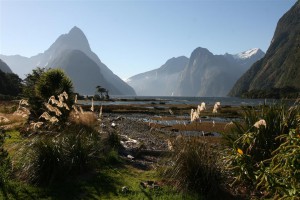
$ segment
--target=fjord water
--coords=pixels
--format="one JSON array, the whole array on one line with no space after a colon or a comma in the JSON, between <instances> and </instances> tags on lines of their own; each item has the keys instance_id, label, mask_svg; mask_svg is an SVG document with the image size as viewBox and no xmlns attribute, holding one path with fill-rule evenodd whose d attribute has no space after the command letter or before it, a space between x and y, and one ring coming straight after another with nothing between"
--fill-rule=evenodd
<instances>
[{"instance_id":1,"label":"fjord water","mask_svg":"<svg viewBox=\"0 0 300 200\"><path fill-rule=\"evenodd\" d=\"M184 97L162 96L112 96L113 101L101 101L95 102L95 105L99 104L104 105L118 105L141 104L167 104L174 105L178 104L193 105L198 105L202 102L205 102L207 106L208 105L214 105L216 101L217 102L220 102L224 107L224 105L233 106L251 106L267 104L271 104L277 101L273 99L246 99L234 97ZM81 102L84 104L89 104L89 102Z\"/></svg>"}]
</instances>

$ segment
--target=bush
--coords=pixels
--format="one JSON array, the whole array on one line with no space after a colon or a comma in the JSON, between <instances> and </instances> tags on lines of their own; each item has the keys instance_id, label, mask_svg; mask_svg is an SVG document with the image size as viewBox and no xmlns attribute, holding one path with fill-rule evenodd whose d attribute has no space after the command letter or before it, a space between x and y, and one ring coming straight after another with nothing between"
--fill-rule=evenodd
<instances>
[{"instance_id":1,"label":"bush","mask_svg":"<svg viewBox=\"0 0 300 200\"><path fill-rule=\"evenodd\" d=\"M44 103L49 101L49 99L52 95L56 97L64 92L65 92L70 96L66 102L69 108L71 108L73 104L73 89L72 82L65 74L62 70L58 69L51 69L47 70L44 68L38 68L33 70L32 74L28 74L24 81L23 94L25 98L28 98L31 109L31 116L37 119L46 109ZM63 122L67 120L69 112L68 110L63 110L63 117L59 120Z\"/></svg>"},{"instance_id":2,"label":"bush","mask_svg":"<svg viewBox=\"0 0 300 200\"><path fill-rule=\"evenodd\" d=\"M44 185L50 185L57 181L63 181L95 169L101 155L102 149L100 134L92 128L81 125L72 124L59 133L36 136L35 141L26 148L27 154L26 158L27 158L26 164L25 171L21 172L21 177L28 181Z\"/></svg>"},{"instance_id":3,"label":"bush","mask_svg":"<svg viewBox=\"0 0 300 200\"><path fill-rule=\"evenodd\" d=\"M11 165L10 160L8 156L8 154L6 150L4 150L3 145L4 143L5 133L0 130L0 190L4 195L5 196L7 192L7 189L9 189L9 184L8 182L10 178L11 170Z\"/></svg>"},{"instance_id":4,"label":"bush","mask_svg":"<svg viewBox=\"0 0 300 200\"><path fill-rule=\"evenodd\" d=\"M199 193L209 198L207 199L214 199L219 197L226 198L226 196L223 196L222 180L221 171L218 164L220 157L215 145L210 144L206 142L204 138L197 137L189 138L183 138L177 140L174 146L174 153L171 162L173 165L170 169L166 170L165 174L166 176L175 180L179 189Z\"/></svg>"},{"instance_id":5,"label":"bush","mask_svg":"<svg viewBox=\"0 0 300 200\"><path fill-rule=\"evenodd\" d=\"M227 154L224 159L227 164L227 169L234 180L232 185L243 184L247 185L249 189L255 189L259 190L259 194L263 194L270 197L282 197L286 195L290 197L295 197L299 194L294 191L300 191L299 184L300 156L299 145L299 121L300 107L296 104L289 108L283 104L277 104L269 106L263 106L258 110L246 110L243 123L235 123L235 127L232 129L232 133L228 135L223 135L228 145ZM254 124L261 119L265 119L266 126L255 127Z\"/></svg>"}]
</instances>

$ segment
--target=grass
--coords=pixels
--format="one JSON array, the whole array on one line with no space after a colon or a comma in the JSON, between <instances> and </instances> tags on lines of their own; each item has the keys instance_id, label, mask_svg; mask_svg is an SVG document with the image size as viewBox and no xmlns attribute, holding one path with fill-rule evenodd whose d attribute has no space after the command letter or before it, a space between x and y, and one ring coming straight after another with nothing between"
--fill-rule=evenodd
<instances>
[{"instance_id":1,"label":"grass","mask_svg":"<svg viewBox=\"0 0 300 200\"><path fill-rule=\"evenodd\" d=\"M113 150L108 153L107 159L99 160L96 168L92 171L88 170L78 176L74 176L69 174L67 179L50 185L44 186L19 181L16 179L11 179L5 194L0 191L0 199L74 199L154 199L201 199L201 197L184 192L178 192L176 188L174 188L172 184L165 184L167 183L155 169L147 171L138 169L132 166L130 162L128 163L119 158L117 152ZM5 140L5 147L9 152L10 157L16 160L18 156L25 156L17 150L25 144L28 145L33 140L41 137L37 135L33 135L25 138L17 131L14 130L6 132L8 136ZM155 190L148 188L145 189L140 186L140 182L150 180L155 181L160 183L160 189ZM129 187L129 191L125 193L121 191L123 186Z\"/></svg>"}]
</instances>

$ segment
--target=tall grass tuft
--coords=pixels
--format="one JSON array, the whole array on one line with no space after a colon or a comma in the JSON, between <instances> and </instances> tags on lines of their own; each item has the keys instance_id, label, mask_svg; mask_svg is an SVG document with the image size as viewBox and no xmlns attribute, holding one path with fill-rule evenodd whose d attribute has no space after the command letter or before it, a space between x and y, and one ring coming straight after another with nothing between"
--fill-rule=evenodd
<instances>
[{"instance_id":1,"label":"tall grass tuft","mask_svg":"<svg viewBox=\"0 0 300 200\"><path fill-rule=\"evenodd\" d=\"M165 175L175 181L178 188L184 191L189 191L204 195L210 199L215 199L220 197L226 197L226 195L224 196L224 191L222 185L222 177L220 168L218 164L220 159L220 155L217 150L215 145L213 145L205 141L205 139L198 137L181 137L174 142L174 153L171 159L173 166L165 171Z\"/></svg>"},{"instance_id":2,"label":"tall grass tuft","mask_svg":"<svg viewBox=\"0 0 300 200\"><path fill-rule=\"evenodd\" d=\"M83 125L71 124L59 133L42 135L36 136L37 137L34 142L27 146L24 150L26 154L25 157L30 159L20 161L25 163L20 173L20 177L27 181L43 185L50 185L58 181L62 181L70 179L71 177L75 177L81 174L89 172L96 168L102 153L102 148L100 134L92 128Z\"/></svg>"},{"instance_id":3,"label":"tall grass tuft","mask_svg":"<svg viewBox=\"0 0 300 200\"><path fill-rule=\"evenodd\" d=\"M0 192L5 196L8 189L10 189L9 183L11 172L11 163L7 152L3 147L5 135L5 133L0 130Z\"/></svg>"},{"instance_id":4,"label":"tall grass tuft","mask_svg":"<svg viewBox=\"0 0 300 200\"><path fill-rule=\"evenodd\" d=\"M228 146L225 157L226 168L233 179L232 186L243 184L247 185L250 190L256 189L258 194L264 194L266 197L279 198L287 197L292 198L298 195L296 191L300 191L299 177L300 163L299 157L300 153L299 146L300 142L299 137L299 125L300 107L298 102L290 107L282 103L268 106L262 106L255 110L246 109L243 122L236 122L230 134L224 134L224 138Z\"/></svg>"}]
</instances>

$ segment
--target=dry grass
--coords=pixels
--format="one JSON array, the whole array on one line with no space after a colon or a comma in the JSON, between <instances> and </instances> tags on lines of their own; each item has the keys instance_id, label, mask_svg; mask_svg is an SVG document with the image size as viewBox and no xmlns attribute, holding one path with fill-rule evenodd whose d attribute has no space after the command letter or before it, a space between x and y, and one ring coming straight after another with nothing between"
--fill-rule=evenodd
<instances>
[{"instance_id":1,"label":"dry grass","mask_svg":"<svg viewBox=\"0 0 300 200\"><path fill-rule=\"evenodd\" d=\"M71 122L75 122L77 124L81 124L85 125L90 126L94 125L97 121L97 117L95 113L93 112L86 112L80 113L80 112L76 114L75 111L72 111L70 114L70 120Z\"/></svg>"},{"instance_id":2,"label":"dry grass","mask_svg":"<svg viewBox=\"0 0 300 200\"><path fill-rule=\"evenodd\" d=\"M0 122L0 125L4 125L20 122L24 122L28 119L26 118L25 118L19 115L10 114L0 113L0 116L8 119L8 121L6 122Z\"/></svg>"}]
</instances>

